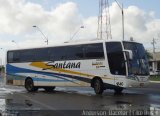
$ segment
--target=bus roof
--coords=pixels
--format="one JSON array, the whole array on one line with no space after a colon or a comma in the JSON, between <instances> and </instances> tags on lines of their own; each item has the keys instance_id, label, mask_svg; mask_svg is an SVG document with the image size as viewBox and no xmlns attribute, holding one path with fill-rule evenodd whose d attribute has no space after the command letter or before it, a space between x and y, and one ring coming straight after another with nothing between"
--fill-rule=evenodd
<instances>
[{"instance_id":1,"label":"bus roof","mask_svg":"<svg viewBox=\"0 0 160 116\"><path fill-rule=\"evenodd\" d=\"M111 42L124 42L121 40L111 40L97 39L90 39L88 40L82 40L76 41L78 40L74 41L68 41L54 45L51 45L39 47L29 47L31 48L27 47L25 48L24 46L24 48L10 49L6 51L22 50L30 49L45 48L53 47L66 46L74 45L87 44L96 43ZM137 43L139 42L124 40L127 42L132 42Z\"/></svg>"}]
</instances>

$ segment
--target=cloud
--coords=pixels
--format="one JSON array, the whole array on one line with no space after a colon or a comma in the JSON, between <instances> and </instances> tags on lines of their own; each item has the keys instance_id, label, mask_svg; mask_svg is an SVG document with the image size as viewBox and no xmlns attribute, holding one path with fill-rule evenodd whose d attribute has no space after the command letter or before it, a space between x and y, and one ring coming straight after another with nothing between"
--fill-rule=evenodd
<instances>
[{"instance_id":1,"label":"cloud","mask_svg":"<svg viewBox=\"0 0 160 116\"><path fill-rule=\"evenodd\" d=\"M157 36L157 35L160 31L160 28L158 28L160 25L160 19L156 19L155 14L156 13L152 11L148 12L147 12L141 9L136 6L129 6L126 8L124 8L124 17L125 35L125 39L128 40L131 38L129 37L133 37L135 41L142 42L146 47L150 47L152 45L150 44L152 39ZM120 9L117 5L116 3L112 3L112 4L110 7L111 20L112 28L112 34L113 38L117 40L118 39L122 39L122 22L121 18L122 18L121 14L121 10Z\"/></svg>"},{"instance_id":2,"label":"cloud","mask_svg":"<svg viewBox=\"0 0 160 116\"><path fill-rule=\"evenodd\" d=\"M35 23L39 21L39 19L43 19L44 13L44 12L43 8L39 5L28 2L27 4L24 0L12 0L14 1L6 0L1 0L0 3L0 10L1 16L0 14L0 19L3 19L1 20L0 21L0 26L5 28L1 28L0 31L2 33L17 35L25 32L29 30L29 26L33 23Z\"/></svg>"},{"instance_id":3,"label":"cloud","mask_svg":"<svg viewBox=\"0 0 160 116\"><path fill-rule=\"evenodd\" d=\"M0 35L6 35L13 36L13 39L16 40L20 47L30 47L41 46L45 45L45 39L40 32L32 27L33 25L37 25L41 30L49 39L49 43L50 45L66 41L68 41L77 30L78 32L74 37L74 39L96 38L97 34L97 16L92 16L85 18L83 16L80 12L78 8L76 3L72 2L68 2L61 4L59 4L55 7L49 10L45 10L42 5L26 1L27 0L0 0ZM151 42L151 39L156 36L156 34L160 32L160 19L155 18L155 12L153 11L147 12L141 9L136 6L129 6L124 8L125 24L125 39L129 40L131 36L137 41L145 43L146 45ZM110 7L111 24L112 30L112 35L114 40L121 40L122 38L121 10L114 1ZM0 45L8 48L15 46L11 41L11 37L7 38L9 36L0 36L0 40L3 41ZM84 30L79 28L84 24Z\"/></svg>"},{"instance_id":4,"label":"cloud","mask_svg":"<svg viewBox=\"0 0 160 116\"><path fill-rule=\"evenodd\" d=\"M26 0L12 0L14 1L8 0L4 0L6 1L0 1L0 14L1 12L0 19L0 27L4 27L0 29L0 34L5 35L12 35L16 40L22 47L27 46L33 46L37 45L41 46L38 41L45 41L41 39L45 39L42 35L38 30L32 28L33 25L37 25L45 35L50 37L50 42L56 43L59 41L63 41L67 39L65 38L69 39L70 35L70 33L74 31L78 26L82 24L82 20L81 16L78 12L78 9L76 4L72 2L68 2L64 4L60 4L55 8L51 9L50 11L46 11L41 5L25 1ZM9 42L10 44L7 43L7 47L12 46L13 43ZM0 37L0 40L5 40L5 38ZM2 46L6 44L1 43ZM15 38L16 35L18 39ZM29 42L32 41L32 44ZM34 40L34 45L33 43Z\"/></svg>"}]
</instances>

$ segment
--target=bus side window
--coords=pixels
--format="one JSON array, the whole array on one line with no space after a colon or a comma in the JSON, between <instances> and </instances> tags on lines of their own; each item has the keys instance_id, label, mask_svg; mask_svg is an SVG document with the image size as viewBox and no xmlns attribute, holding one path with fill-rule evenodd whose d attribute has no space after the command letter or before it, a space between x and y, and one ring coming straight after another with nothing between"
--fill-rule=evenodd
<instances>
[{"instance_id":1,"label":"bus side window","mask_svg":"<svg viewBox=\"0 0 160 116\"><path fill-rule=\"evenodd\" d=\"M80 60L84 58L83 53L83 46L81 45L76 45L72 46L69 46L65 49L66 53L66 60Z\"/></svg>"},{"instance_id":2,"label":"bus side window","mask_svg":"<svg viewBox=\"0 0 160 116\"><path fill-rule=\"evenodd\" d=\"M32 52L35 52L33 53L34 55L33 58L34 56L33 60L36 61L48 61L49 59L49 49L47 48L39 48L41 49L36 49Z\"/></svg>"},{"instance_id":3,"label":"bus side window","mask_svg":"<svg viewBox=\"0 0 160 116\"><path fill-rule=\"evenodd\" d=\"M97 43L95 44L89 44L85 46L85 58L88 59L100 59L104 58L103 44L101 43Z\"/></svg>"},{"instance_id":4,"label":"bus side window","mask_svg":"<svg viewBox=\"0 0 160 116\"><path fill-rule=\"evenodd\" d=\"M13 62L21 61L20 60L20 53L18 52L14 52L13 55Z\"/></svg>"},{"instance_id":5,"label":"bus side window","mask_svg":"<svg viewBox=\"0 0 160 116\"><path fill-rule=\"evenodd\" d=\"M58 61L65 60L65 47L63 46L61 47L55 47L49 48L49 53L48 51L49 55L49 60L52 61Z\"/></svg>"},{"instance_id":6,"label":"bus side window","mask_svg":"<svg viewBox=\"0 0 160 116\"><path fill-rule=\"evenodd\" d=\"M7 56L7 62L9 63L13 62L13 56L14 52L11 51L7 53L8 58Z\"/></svg>"},{"instance_id":7,"label":"bus side window","mask_svg":"<svg viewBox=\"0 0 160 116\"><path fill-rule=\"evenodd\" d=\"M20 62L30 62L34 61L35 55L35 50L34 49L32 50L23 50L19 51Z\"/></svg>"}]
</instances>

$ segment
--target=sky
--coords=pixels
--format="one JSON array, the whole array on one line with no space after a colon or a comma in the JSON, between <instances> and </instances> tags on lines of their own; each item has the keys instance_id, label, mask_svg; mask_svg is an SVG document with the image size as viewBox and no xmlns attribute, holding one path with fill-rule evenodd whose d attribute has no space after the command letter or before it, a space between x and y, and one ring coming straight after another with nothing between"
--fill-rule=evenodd
<instances>
[{"instance_id":1,"label":"sky","mask_svg":"<svg viewBox=\"0 0 160 116\"><path fill-rule=\"evenodd\" d=\"M11 49L23 48L28 47L37 47L46 46L45 39L47 37L49 41L49 45L52 45L70 40L74 33L78 31L78 32L73 39L81 39L83 40L97 37L97 19L99 10L98 0L0 0L0 47L0 65L2 61L4 63L5 54L6 50ZM157 43L156 46L156 50L159 51L160 49L159 42L160 44L160 14L159 9L160 0L117 0L121 5L123 2L124 10L124 17L125 21L124 25L125 31L125 40L129 40L130 37L133 37L135 41L143 43L147 50L152 50L152 39L155 38ZM121 10L120 9L114 0L109 0L110 8L111 27L113 40L122 40ZM38 28L32 28L35 24ZM83 25L84 27L83 29L79 28ZM42 32L45 35L45 38L42 34Z\"/></svg>"}]
</instances>

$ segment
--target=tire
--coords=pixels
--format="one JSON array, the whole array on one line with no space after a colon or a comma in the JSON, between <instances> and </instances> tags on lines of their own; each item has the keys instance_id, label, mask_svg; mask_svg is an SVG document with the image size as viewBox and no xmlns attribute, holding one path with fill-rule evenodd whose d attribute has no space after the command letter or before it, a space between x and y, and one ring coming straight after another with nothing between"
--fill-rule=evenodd
<instances>
[{"instance_id":1,"label":"tire","mask_svg":"<svg viewBox=\"0 0 160 116\"><path fill-rule=\"evenodd\" d=\"M102 94L104 90L104 86L102 80L98 78L94 80L93 86L94 90L97 95L101 95Z\"/></svg>"},{"instance_id":2,"label":"tire","mask_svg":"<svg viewBox=\"0 0 160 116\"><path fill-rule=\"evenodd\" d=\"M28 92L33 92L38 90L38 87L34 87L34 83L32 79L30 78L28 78L25 82L25 87Z\"/></svg>"},{"instance_id":3,"label":"tire","mask_svg":"<svg viewBox=\"0 0 160 116\"><path fill-rule=\"evenodd\" d=\"M51 92L56 88L54 87L46 87L44 88L46 92Z\"/></svg>"},{"instance_id":4,"label":"tire","mask_svg":"<svg viewBox=\"0 0 160 116\"><path fill-rule=\"evenodd\" d=\"M121 94L123 90L123 88L115 88L114 90L116 94Z\"/></svg>"}]
</instances>

